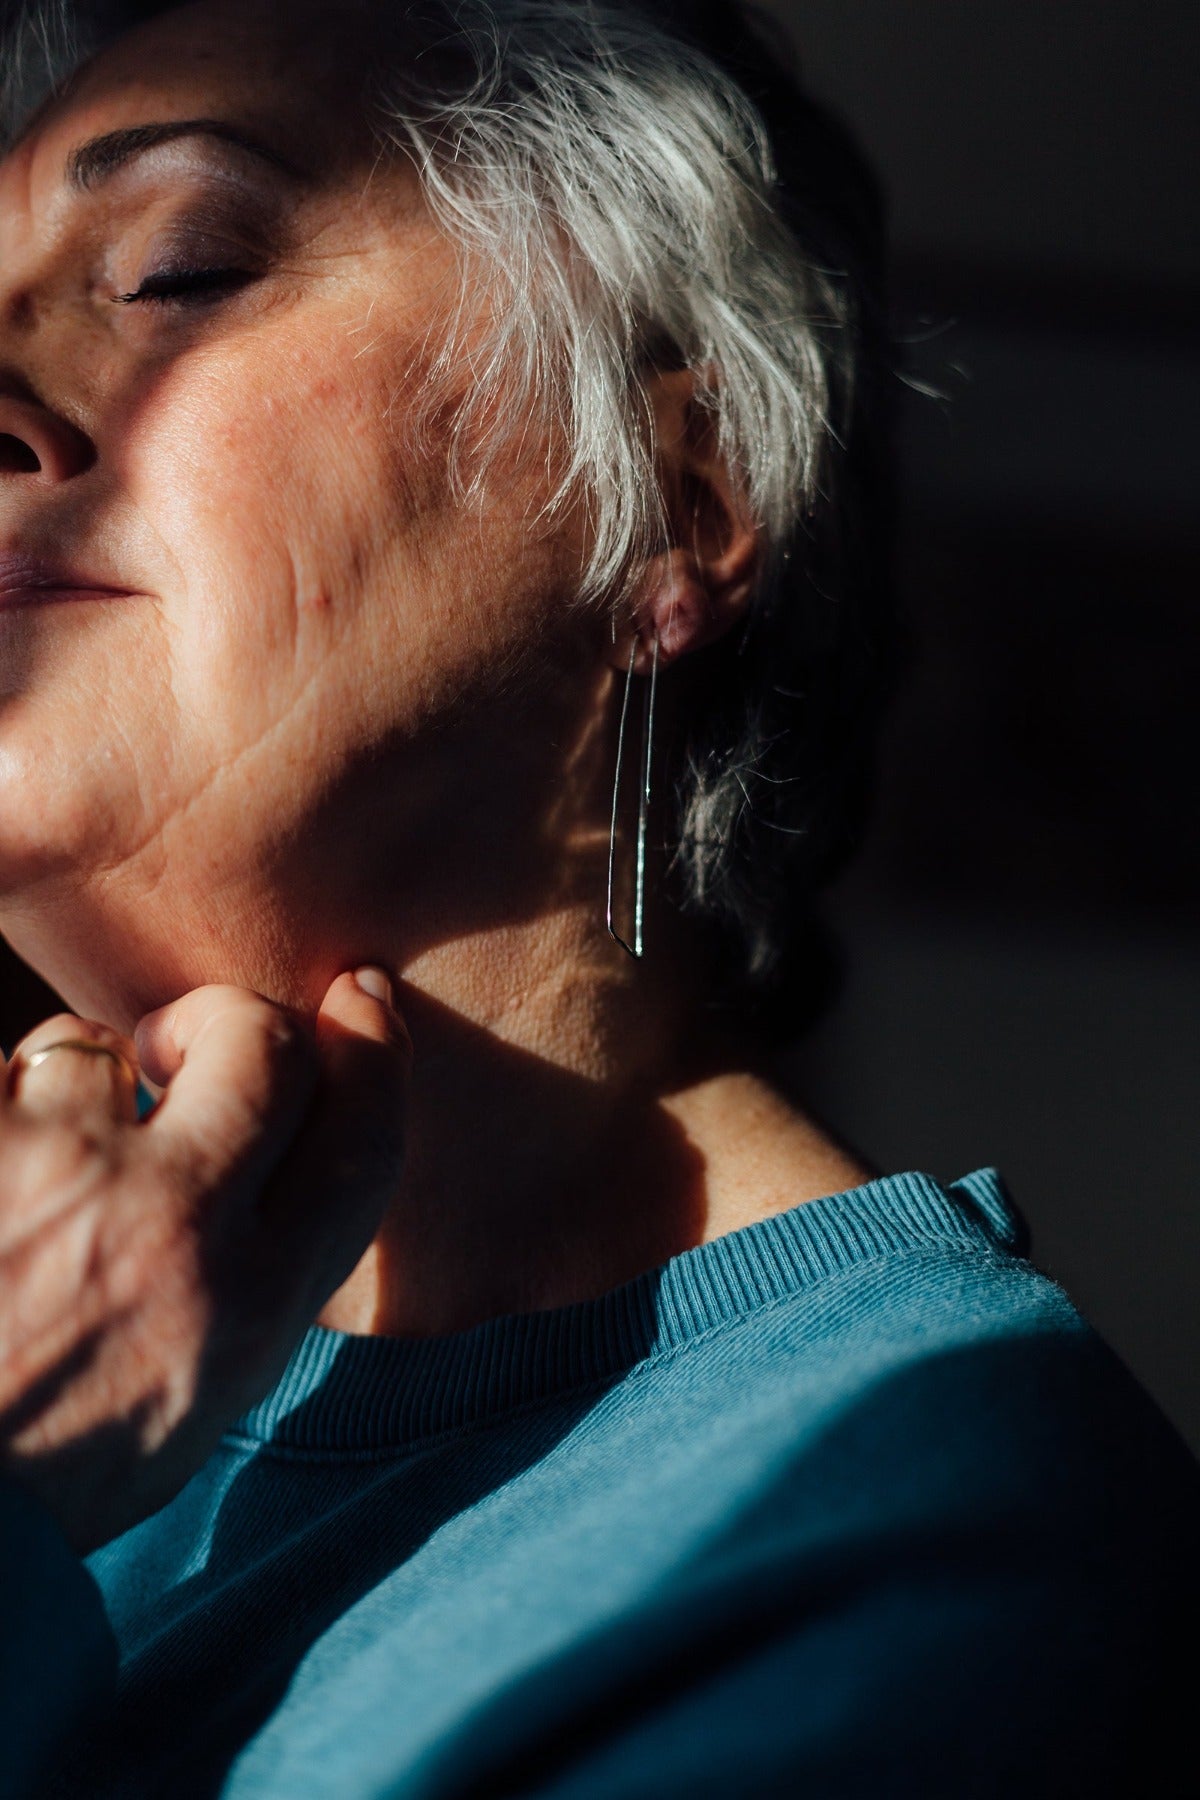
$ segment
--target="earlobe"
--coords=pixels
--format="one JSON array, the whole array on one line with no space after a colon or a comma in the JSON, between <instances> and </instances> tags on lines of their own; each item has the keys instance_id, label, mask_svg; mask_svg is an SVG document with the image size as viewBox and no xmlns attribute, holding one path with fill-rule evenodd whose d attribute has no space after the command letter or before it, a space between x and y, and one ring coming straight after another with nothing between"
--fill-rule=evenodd
<instances>
[{"instance_id":1,"label":"earlobe","mask_svg":"<svg viewBox=\"0 0 1200 1800\"><path fill-rule=\"evenodd\" d=\"M658 640L660 663L667 665L714 636L713 610L697 558L690 552L677 547L652 559L646 573L643 594L638 612L643 624L643 636Z\"/></svg>"},{"instance_id":2,"label":"earlobe","mask_svg":"<svg viewBox=\"0 0 1200 1800\"><path fill-rule=\"evenodd\" d=\"M721 630L703 583L701 566L693 554L677 547L650 558L632 603L633 627L638 642L634 658L634 672L640 675L649 673L654 645L657 641L659 669L665 668L684 655L719 635ZM608 658L614 667L627 670L632 645L631 630L618 633Z\"/></svg>"},{"instance_id":3,"label":"earlobe","mask_svg":"<svg viewBox=\"0 0 1200 1800\"><path fill-rule=\"evenodd\" d=\"M743 617L752 596L755 558L751 557L749 567L744 573L740 562L729 570L729 578L712 588L705 581L707 571L696 555L677 546L650 559L631 609L638 643L633 666L636 674L649 673L652 647L657 640L659 667L665 668L690 653L717 640ZM627 669L632 641L628 630L617 634L608 659L615 668Z\"/></svg>"}]
</instances>

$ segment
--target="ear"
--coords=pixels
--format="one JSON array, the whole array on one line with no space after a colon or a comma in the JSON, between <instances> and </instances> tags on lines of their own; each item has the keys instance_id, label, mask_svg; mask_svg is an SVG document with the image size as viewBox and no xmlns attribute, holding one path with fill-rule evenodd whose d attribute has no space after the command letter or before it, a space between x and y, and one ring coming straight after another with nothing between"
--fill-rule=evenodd
<instances>
[{"instance_id":1,"label":"ear","mask_svg":"<svg viewBox=\"0 0 1200 1800\"><path fill-rule=\"evenodd\" d=\"M648 561L632 597L632 621L611 646L609 661L625 670L636 638L635 672L648 673L656 639L660 668L719 638L741 619L750 603L761 566L760 532L752 519L743 486L719 452L715 419L697 397L695 372L687 369L656 373L645 384L653 421L655 455L668 532L668 545Z\"/></svg>"}]
</instances>

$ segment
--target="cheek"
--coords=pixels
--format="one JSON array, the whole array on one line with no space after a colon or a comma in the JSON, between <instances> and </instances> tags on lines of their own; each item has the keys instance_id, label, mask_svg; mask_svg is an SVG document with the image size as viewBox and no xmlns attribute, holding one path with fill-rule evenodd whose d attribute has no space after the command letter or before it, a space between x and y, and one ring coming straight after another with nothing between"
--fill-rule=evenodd
<instances>
[{"instance_id":1,"label":"cheek","mask_svg":"<svg viewBox=\"0 0 1200 1800\"><path fill-rule=\"evenodd\" d=\"M288 707L297 688L318 681L332 695L341 688L361 719L372 680L388 668L393 678L381 707L399 700L395 682L426 703L453 679L455 663L485 654L490 633L499 629L498 534L510 561L515 496L507 496L499 523L456 498L449 476L449 421L421 411L421 433L410 426L426 376L401 330L375 354L355 353L354 314L341 307L331 318L307 311L263 341L229 345L179 370L140 425L132 482L154 510L156 528L178 569L179 686L210 719L215 704L224 729L255 728ZM220 669L220 693L208 692Z\"/></svg>"},{"instance_id":2,"label":"cheek","mask_svg":"<svg viewBox=\"0 0 1200 1800\"><path fill-rule=\"evenodd\" d=\"M358 757L399 736L407 740L453 704L488 648L488 603L496 599L495 566L477 512L457 505L448 478L445 446L428 434L418 445L405 427L403 375L418 380L407 355L355 356L354 312L331 319L303 317L260 341L229 342L179 360L125 435L123 483L150 524L171 574L161 594L172 724L159 755L171 763L174 812L181 796L192 824L236 813L229 827L245 844L296 829ZM205 790L198 805L188 799L188 786Z\"/></svg>"},{"instance_id":3,"label":"cheek","mask_svg":"<svg viewBox=\"0 0 1200 1800\"><path fill-rule=\"evenodd\" d=\"M170 390L160 394L153 416L142 420L130 479L174 568L173 588L165 600L177 632L176 686L199 707L238 714L247 729L258 729L329 656L350 655L357 611L386 522L390 531L402 533L414 508L383 423L387 398L291 337L233 347L177 372Z\"/></svg>"}]
</instances>

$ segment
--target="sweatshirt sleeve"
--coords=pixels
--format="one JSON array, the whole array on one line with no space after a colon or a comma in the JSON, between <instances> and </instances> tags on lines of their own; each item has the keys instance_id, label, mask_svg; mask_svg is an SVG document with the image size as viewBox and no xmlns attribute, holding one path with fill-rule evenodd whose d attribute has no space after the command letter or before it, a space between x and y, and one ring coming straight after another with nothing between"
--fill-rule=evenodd
<instances>
[{"instance_id":1,"label":"sweatshirt sleeve","mask_svg":"<svg viewBox=\"0 0 1200 1800\"><path fill-rule=\"evenodd\" d=\"M1081 1333L1074 1342L1028 1338L931 1358L858 1398L815 1452L798 1456L665 1595L559 1674L559 1728L495 1790L545 1800L801 1794L828 1800L1129 1800L1129 1795L1182 1796L1197 1792L1193 1721L1197 1484L1195 1465L1146 1397L1094 1336Z\"/></svg>"},{"instance_id":2,"label":"sweatshirt sleeve","mask_svg":"<svg viewBox=\"0 0 1200 1800\"><path fill-rule=\"evenodd\" d=\"M11 1800L40 1793L42 1780L65 1738L111 1699L116 1687L117 1648L98 1587L48 1511L18 1482L0 1475L0 1795Z\"/></svg>"}]
</instances>

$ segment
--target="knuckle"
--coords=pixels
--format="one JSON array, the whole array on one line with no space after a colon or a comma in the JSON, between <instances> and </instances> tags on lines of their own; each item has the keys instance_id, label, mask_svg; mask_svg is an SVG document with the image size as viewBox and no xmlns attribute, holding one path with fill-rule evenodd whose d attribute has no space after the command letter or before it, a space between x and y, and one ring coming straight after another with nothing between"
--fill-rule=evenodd
<instances>
[{"instance_id":1,"label":"knuckle","mask_svg":"<svg viewBox=\"0 0 1200 1800\"><path fill-rule=\"evenodd\" d=\"M264 1043L272 1054L284 1059L294 1054L304 1054L308 1047L307 1036L292 1017L278 1008L268 1007L265 1011L262 1027Z\"/></svg>"},{"instance_id":2,"label":"knuckle","mask_svg":"<svg viewBox=\"0 0 1200 1800\"><path fill-rule=\"evenodd\" d=\"M263 1058L271 1064L284 1063L304 1056L307 1046L306 1035L297 1021L287 1010L259 995L247 995L244 1002L242 1030L244 1035Z\"/></svg>"},{"instance_id":3,"label":"knuckle","mask_svg":"<svg viewBox=\"0 0 1200 1800\"><path fill-rule=\"evenodd\" d=\"M319 1065L316 1048L309 1034L291 1016L273 1009L262 1025L261 1052L272 1085L307 1080L316 1074Z\"/></svg>"}]
</instances>

